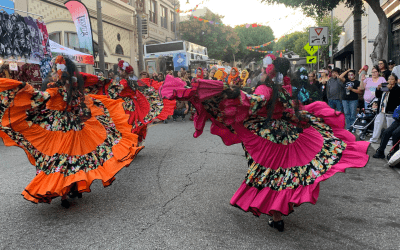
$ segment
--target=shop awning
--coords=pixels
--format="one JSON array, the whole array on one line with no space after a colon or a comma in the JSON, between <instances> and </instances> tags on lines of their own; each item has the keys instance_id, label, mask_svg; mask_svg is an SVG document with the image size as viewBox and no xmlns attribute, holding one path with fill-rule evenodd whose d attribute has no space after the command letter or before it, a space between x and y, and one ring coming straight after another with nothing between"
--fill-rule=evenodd
<instances>
[{"instance_id":1,"label":"shop awning","mask_svg":"<svg viewBox=\"0 0 400 250\"><path fill-rule=\"evenodd\" d=\"M347 45L342 49L336 53L334 55L334 60L341 60L345 58L347 56L351 54L354 54L354 41L353 41Z\"/></svg>"},{"instance_id":2,"label":"shop awning","mask_svg":"<svg viewBox=\"0 0 400 250\"><path fill-rule=\"evenodd\" d=\"M69 48L61 45L51 40L49 40L52 54L52 56L62 55L66 56L71 59L74 63L82 65L82 64L86 64L93 65L94 63L94 58L92 55L88 54L75 50Z\"/></svg>"}]
</instances>

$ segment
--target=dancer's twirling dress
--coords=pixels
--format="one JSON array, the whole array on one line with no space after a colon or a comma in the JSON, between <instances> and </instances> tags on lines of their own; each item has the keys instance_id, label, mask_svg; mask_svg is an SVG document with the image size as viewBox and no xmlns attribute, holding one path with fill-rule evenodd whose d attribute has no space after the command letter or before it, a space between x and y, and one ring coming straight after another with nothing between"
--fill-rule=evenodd
<instances>
[{"instance_id":1,"label":"dancer's twirling dress","mask_svg":"<svg viewBox=\"0 0 400 250\"><path fill-rule=\"evenodd\" d=\"M110 83L107 89L107 96L113 99L120 99L124 100L123 106L126 113L130 115L128 122L132 127L132 133L138 134L140 143L146 138L147 132L147 125L154 121L155 119L164 120L168 118L168 116L173 114L175 105L175 101L170 101L164 102L161 98L158 92L153 86L147 84L141 80L137 80L137 86L131 86L126 79L123 79L119 82ZM155 86L159 88L159 84Z\"/></svg>"},{"instance_id":2,"label":"dancer's twirling dress","mask_svg":"<svg viewBox=\"0 0 400 250\"><path fill-rule=\"evenodd\" d=\"M138 136L131 133L130 127L127 123L128 117L123 110L122 101L111 100L105 96L86 96L79 94L73 98L66 112L66 105L67 95L65 87L51 88L44 92L34 90L32 86L26 85L23 89L18 81L0 78L0 135L4 140L5 146L17 146L24 149L30 162L36 167L36 176L21 194L28 200L36 203L41 202L50 203L53 198L64 195L70 192L71 187L75 182L79 192L90 192L90 184L97 179L102 180L104 186L110 185L113 181L115 176L123 167L128 166L143 147L138 147Z\"/></svg>"},{"instance_id":3,"label":"dancer's twirling dress","mask_svg":"<svg viewBox=\"0 0 400 250\"><path fill-rule=\"evenodd\" d=\"M192 83L192 88L185 88L181 80L168 77L161 88L160 92L164 98L172 99L189 100L196 107L197 113L194 124L196 130L194 137L200 136L207 120L212 120L211 133L220 136L226 145L242 143L249 166L247 176L231 200L231 204L258 216L262 213L272 215L273 211L279 211L286 215L293 211L293 205L297 206L305 202L316 203L319 192L319 183L329 178L337 172L344 172L346 168L354 167L359 168L365 166L368 160L367 150L369 143L364 141L356 142L354 135L344 129L344 114L336 112L325 103L318 102L302 107L301 114L307 117L304 123L298 123L292 109L293 101L289 100L291 93L291 85L284 86L279 94L279 100L276 104L271 120L267 121L268 101L272 94L272 89L264 85L258 87L254 95L250 95L243 92L235 99L226 99L222 93L224 88L222 82L210 80L198 80ZM304 128L300 129L293 124L299 124Z\"/></svg>"}]
</instances>

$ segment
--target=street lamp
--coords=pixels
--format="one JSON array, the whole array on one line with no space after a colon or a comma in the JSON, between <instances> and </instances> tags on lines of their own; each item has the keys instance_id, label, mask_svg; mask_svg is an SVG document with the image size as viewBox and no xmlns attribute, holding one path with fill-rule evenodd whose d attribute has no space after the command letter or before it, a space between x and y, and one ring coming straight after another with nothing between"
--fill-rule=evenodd
<instances>
[{"instance_id":1,"label":"street lamp","mask_svg":"<svg viewBox=\"0 0 400 250\"><path fill-rule=\"evenodd\" d=\"M342 26L342 30L341 34L343 37L346 33L345 32L345 28L346 27Z\"/></svg>"}]
</instances>

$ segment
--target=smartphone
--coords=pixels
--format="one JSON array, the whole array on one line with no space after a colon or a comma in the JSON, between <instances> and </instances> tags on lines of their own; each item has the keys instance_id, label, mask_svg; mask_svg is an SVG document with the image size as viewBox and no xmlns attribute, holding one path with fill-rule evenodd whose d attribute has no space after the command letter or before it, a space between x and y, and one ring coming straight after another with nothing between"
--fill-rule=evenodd
<instances>
[{"instance_id":1,"label":"smartphone","mask_svg":"<svg viewBox=\"0 0 400 250\"><path fill-rule=\"evenodd\" d=\"M381 91L385 92L389 91L388 86L387 88L388 83L382 83L382 86Z\"/></svg>"}]
</instances>

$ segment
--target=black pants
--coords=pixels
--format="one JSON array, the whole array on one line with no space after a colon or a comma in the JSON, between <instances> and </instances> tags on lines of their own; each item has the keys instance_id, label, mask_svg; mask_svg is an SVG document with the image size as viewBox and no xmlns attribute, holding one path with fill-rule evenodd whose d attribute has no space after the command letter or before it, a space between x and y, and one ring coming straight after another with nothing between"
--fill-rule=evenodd
<instances>
[{"instance_id":1,"label":"black pants","mask_svg":"<svg viewBox=\"0 0 400 250\"><path fill-rule=\"evenodd\" d=\"M393 123L386 129L384 131L381 141L380 146L378 149L378 151L384 152L385 149L390 138L391 136L393 139L393 145L395 145L400 139L400 121L395 119ZM395 149L396 151L399 149L399 145L397 145Z\"/></svg>"},{"instance_id":2,"label":"black pants","mask_svg":"<svg viewBox=\"0 0 400 250\"><path fill-rule=\"evenodd\" d=\"M185 113L184 113L186 109L187 108L184 108L180 109L176 109L174 110L173 119L175 119L180 116L182 116L182 119L186 118L185 117Z\"/></svg>"}]
</instances>

